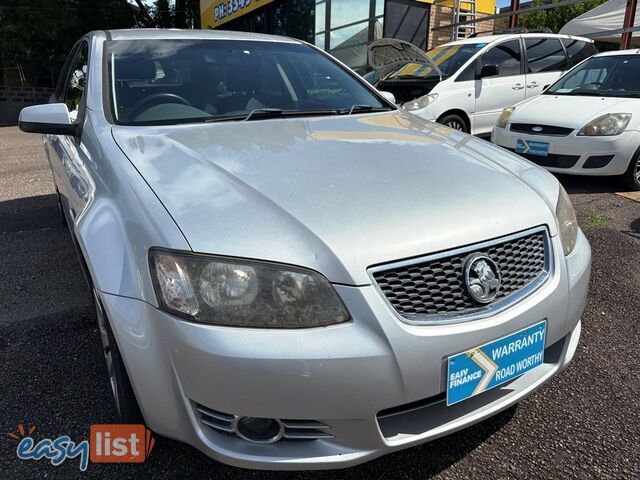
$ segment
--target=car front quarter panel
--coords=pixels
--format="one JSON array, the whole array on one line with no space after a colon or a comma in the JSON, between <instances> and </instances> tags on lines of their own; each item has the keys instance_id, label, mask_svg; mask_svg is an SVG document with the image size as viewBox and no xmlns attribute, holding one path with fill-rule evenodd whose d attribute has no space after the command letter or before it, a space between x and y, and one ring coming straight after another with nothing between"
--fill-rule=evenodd
<instances>
[{"instance_id":1,"label":"car front quarter panel","mask_svg":"<svg viewBox=\"0 0 640 480\"><path fill-rule=\"evenodd\" d=\"M84 169L94 189L82 211L76 213L72 228L96 287L106 293L140 299L156 305L156 301L148 264L148 250L155 245L174 249L189 250L189 245L173 220L153 192L116 144L111 135L111 127L100 119L100 115L87 109L87 118L83 129L82 142L89 159Z\"/></svg>"}]
</instances>

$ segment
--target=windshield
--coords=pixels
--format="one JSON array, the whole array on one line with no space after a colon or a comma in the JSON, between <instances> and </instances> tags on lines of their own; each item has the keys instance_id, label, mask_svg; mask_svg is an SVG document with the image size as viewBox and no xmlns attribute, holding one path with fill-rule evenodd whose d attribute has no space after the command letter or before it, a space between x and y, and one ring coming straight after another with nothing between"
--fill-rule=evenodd
<instances>
[{"instance_id":1,"label":"windshield","mask_svg":"<svg viewBox=\"0 0 640 480\"><path fill-rule=\"evenodd\" d=\"M106 52L109 68L112 113L117 124L142 125L167 124L250 119L254 120L285 115L322 115L384 110L391 108L350 74L327 57L307 45L276 42L253 41L199 40L165 40L143 41L109 41Z\"/></svg>"},{"instance_id":2,"label":"windshield","mask_svg":"<svg viewBox=\"0 0 640 480\"><path fill-rule=\"evenodd\" d=\"M633 97L640 98L640 56L634 55L622 55L616 56L592 57L570 72L546 90L544 94L612 97Z\"/></svg>"},{"instance_id":3,"label":"windshield","mask_svg":"<svg viewBox=\"0 0 640 480\"><path fill-rule=\"evenodd\" d=\"M455 73L476 53L487 44L466 44L462 45L446 45L429 50L427 54L442 72L443 76L448 77ZM398 67L386 75L385 80L397 79L438 77L438 74L432 66L414 63L408 63Z\"/></svg>"}]
</instances>

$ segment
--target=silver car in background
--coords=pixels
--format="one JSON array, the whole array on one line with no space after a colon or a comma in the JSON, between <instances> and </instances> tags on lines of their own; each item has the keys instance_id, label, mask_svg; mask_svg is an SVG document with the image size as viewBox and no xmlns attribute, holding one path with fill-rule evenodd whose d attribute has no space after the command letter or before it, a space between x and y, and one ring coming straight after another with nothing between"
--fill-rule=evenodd
<instances>
[{"instance_id":1,"label":"silver car in background","mask_svg":"<svg viewBox=\"0 0 640 480\"><path fill-rule=\"evenodd\" d=\"M590 246L577 224L569 198L554 177L534 164L481 140L397 110L393 103L336 60L306 43L286 38L228 32L123 30L92 32L80 40L70 55L51 103L22 110L20 128L42 135L64 215L94 295L105 358L118 411L123 422L145 422L155 433L187 442L216 459L237 466L266 469L319 469L349 466L459 430L510 407L566 367L576 351L590 272Z\"/></svg>"}]
</instances>

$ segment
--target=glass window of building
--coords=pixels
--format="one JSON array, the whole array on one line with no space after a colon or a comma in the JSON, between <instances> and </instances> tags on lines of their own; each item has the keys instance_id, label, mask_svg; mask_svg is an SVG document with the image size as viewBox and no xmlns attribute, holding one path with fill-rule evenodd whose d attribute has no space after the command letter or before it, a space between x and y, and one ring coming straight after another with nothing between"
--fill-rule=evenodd
<instances>
[{"instance_id":1,"label":"glass window of building","mask_svg":"<svg viewBox=\"0 0 640 480\"><path fill-rule=\"evenodd\" d=\"M370 70L367 64L367 45L372 41L384 37L405 40L424 50L429 49L430 25L433 15L448 19L451 14L450 1L436 0L261 0L261 5L212 27L203 23L203 28L215 28L282 35L302 39L330 53L360 73L364 73ZM479 12L490 14L495 12L495 0L478 0ZM226 0L200 0L208 5L222 3Z\"/></svg>"}]
</instances>

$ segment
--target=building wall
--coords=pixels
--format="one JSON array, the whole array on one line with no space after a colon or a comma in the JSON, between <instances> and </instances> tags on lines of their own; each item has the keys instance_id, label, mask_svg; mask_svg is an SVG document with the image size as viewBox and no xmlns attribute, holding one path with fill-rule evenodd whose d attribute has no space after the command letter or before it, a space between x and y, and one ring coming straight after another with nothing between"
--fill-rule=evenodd
<instances>
[{"instance_id":1,"label":"building wall","mask_svg":"<svg viewBox=\"0 0 640 480\"><path fill-rule=\"evenodd\" d=\"M428 49L434 48L443 44L450 42L452 39L452 29L449 28L445 29L434 30L434 27L450 25L453 21L453 8L445 5L437 4L432 7L429 28ZM495 29L495 20L480 21L476 23L476 30L477 34L490 33ZM478 11L476 17L479 20L484 17L492 15L494 13L484 13ZM492 3L495 7L495 2ZM469 28L468 33L471 33Z\"/></svg>"},{"instance_id":2,"label":"building wall","mask_svg":"<svg viewBox=\"0 0 640 480\"><path fill-rule=\"evenodd\" d=\"M476 0L476 10L478 13L482 13L486 15L491 15L496 13L496 0ZM453 8L454 2L456 0L418 0L416 1L433 4L437 6L445 7L451 9ZM463 1L460 8L469 10L471 6Z\"/></svg>"}]
</instances>

